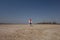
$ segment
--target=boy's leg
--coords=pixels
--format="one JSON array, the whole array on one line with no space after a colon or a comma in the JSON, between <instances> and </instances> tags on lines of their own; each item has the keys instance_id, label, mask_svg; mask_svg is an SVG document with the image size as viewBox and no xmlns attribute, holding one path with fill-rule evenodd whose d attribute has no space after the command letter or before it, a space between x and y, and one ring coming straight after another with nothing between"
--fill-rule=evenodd
<instances>
[{"instance_id":1,"label":"boy's leg","mask_svg":"<svg viewBox=\"0 0 60 40\"><path fill-rule=\"evenodd\" d=\"M32 26L32 23L30 23L30 26Z\"/></svg>"}]
</instances>

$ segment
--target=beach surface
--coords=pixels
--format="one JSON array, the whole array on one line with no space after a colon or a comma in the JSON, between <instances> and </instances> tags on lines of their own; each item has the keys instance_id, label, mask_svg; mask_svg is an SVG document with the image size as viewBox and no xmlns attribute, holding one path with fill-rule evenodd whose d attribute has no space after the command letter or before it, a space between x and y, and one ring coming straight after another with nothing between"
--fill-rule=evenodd
<instances>
[{"instance_id":1,"label":"beach surface","mask_svg":"<svg viewBox=\"0 0 60 40\"><path fill-rule=\"evenodd\" d=\"M0 26L0 40L60 40L60 25L46 24L34 24L30 26L29 24L3 24L1 25Z\"/></svg>"}]
</instances>

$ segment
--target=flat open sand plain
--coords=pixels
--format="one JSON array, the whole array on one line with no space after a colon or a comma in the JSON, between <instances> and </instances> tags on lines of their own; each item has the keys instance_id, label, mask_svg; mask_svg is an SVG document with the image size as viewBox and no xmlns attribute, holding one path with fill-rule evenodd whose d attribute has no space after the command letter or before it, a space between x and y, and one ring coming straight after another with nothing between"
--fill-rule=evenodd
<instances>
[{"instance_id":1,"label":"flat open sand plain","mask_svg":"<svg viewBox=\"0 0 60 40\"><path fill-rule=\"evenodd\" d=\"M56 25L44 24L35 24L31 26L30 25L20 24L7 24L3 25L4 24L0 25L0 40L60 40L60 25Z\"/></svg>"}]
</instances>

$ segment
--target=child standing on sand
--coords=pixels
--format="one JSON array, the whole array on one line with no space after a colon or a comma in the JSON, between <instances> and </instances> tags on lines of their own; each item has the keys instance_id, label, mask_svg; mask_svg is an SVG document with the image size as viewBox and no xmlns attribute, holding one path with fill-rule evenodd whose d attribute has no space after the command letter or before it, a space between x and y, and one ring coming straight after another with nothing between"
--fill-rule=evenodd
<instances>
[{"instance_id":1,"label":"child standing on sand","mask_svg":"<svg viewBox=\"0 0 60 40\"><path fill-rule=\"evenodd\" d=\"M29 24L32 25L32 19L30 17L29 22Z\"/></svg>"}]
</instances>

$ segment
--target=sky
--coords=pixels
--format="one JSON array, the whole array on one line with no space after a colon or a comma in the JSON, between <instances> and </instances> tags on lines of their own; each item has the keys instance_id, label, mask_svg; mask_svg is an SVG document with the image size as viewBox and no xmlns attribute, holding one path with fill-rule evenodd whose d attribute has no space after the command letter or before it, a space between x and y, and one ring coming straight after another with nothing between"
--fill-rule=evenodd
<instances>
[{"instance_id":1,"label":"sky","mask_svg":"<svg viewBox=\"0 0 60 40\"><path fill-rule=\"evenodd\" d=\"M42 22L53 22L54 21L60 23L60 0L0 0L0 23L28 23L29 18L31 18L33 23Z\"/></svg>"}]
</instances>

